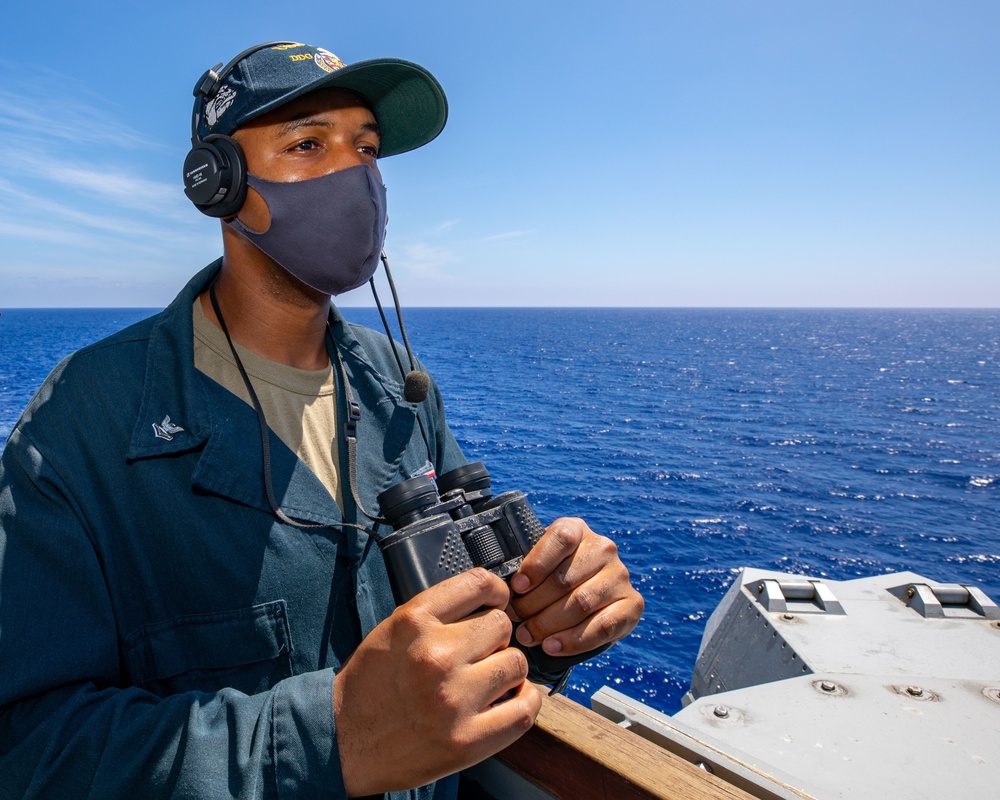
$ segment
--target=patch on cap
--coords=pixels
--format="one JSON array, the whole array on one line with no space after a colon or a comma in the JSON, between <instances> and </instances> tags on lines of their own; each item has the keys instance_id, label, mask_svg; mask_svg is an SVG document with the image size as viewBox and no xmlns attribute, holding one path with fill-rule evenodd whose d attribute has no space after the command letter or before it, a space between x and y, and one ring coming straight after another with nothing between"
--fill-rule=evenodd
<instances>
[{"instance_id":1,"label":"patch on cap","mask_svg":"<svg viewBox=\"0 0 1000 800\"><path fill-rule=\"evenodd\" d=\"M236 98L237 94L233 88L224 84L219 89L217 93L206 105L205 111L206 123L210 128L215 126L220 118L232 105Z\"/></svg>"},{"instance_id":2,"label":"patch on cap","mask_svg":"<svg viewBox=\"0 0 1000 800\"><path fill-rule=\"evenodd\" d=\"M331 73L344 67L345 63L334 54L322 48L317 48L314 58L314 62L322 69L328 73Z\"/></svg>"}]
</instances>

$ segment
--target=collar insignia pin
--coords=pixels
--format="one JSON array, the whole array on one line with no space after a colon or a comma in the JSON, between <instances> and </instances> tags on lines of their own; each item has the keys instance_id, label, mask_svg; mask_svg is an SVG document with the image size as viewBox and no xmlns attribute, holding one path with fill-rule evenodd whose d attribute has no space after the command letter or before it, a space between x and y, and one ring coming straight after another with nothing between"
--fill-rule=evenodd
<instances>
[{"instance_id":1,"label":"collar insignia pin","mask_svg":"<svg viewBox=\"0 0 1000 800\"><path fill-rule=\"evenodd\" d=\"M166 415L161 423L152 423L155 437L168 441L172 441L175 433L184 432L183 428L171 422L169 415Z\"/></svg>"}]
</instances>

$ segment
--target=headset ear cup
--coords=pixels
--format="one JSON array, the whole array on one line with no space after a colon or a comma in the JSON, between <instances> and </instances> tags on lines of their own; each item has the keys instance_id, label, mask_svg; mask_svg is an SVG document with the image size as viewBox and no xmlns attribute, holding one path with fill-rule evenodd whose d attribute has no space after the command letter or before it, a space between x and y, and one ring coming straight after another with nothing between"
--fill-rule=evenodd
<instances>
[{"instance_id":1,"label":"headset ear cup","mask_svg":"<svg viewBox=\"0 0 1000 800\"><path fill-rule=\"evenodd\" d=\"M242 149L236 140L228 136L213 134L207 136L192 148L184 161L184 174L185 194L203 214L217 218L233 217L242 207L247 195L246 164Z\"/></svg>"}]
</instances>

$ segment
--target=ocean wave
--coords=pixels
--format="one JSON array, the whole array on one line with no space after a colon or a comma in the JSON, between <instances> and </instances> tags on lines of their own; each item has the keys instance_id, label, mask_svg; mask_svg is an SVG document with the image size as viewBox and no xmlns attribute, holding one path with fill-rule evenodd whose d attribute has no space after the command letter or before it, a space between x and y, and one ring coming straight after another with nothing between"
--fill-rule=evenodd
<instances>
[{"instance_id":1,"label":"ocean wave","mask_svg":"<svg viewBox=\"0 0 1000 800\"><path fill-rule=\"evenodd\" d=\"M960 564L960 565L972 563L982 565L1000 564L1000 554L972 554L961 556L951 556L946 559L949 563Z\"/></svg>"}]
</instances>

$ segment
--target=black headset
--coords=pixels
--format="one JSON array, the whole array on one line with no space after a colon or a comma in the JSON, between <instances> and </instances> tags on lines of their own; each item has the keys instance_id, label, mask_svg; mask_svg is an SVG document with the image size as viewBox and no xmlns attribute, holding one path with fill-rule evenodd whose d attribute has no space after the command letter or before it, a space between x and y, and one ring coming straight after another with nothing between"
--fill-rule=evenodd
<instances>
[{"instance_id":1,"label":"black headset","mask_svg":"<svg viewBox=\"0 0 1000 800\"><path fill-rule=\"evenodd\" d=\"M183 169L184 193L203 214L218 218L233 216L243 207L247 193L247 172L245 156L238 142L230 136L219 134L210 134L202 138L199 133L200 122L207 103L216 96L225 79L242 60L259 50L282 45L297 44L292 42L278 41L256 45L241 52L220 71L221 62L205 72L195 85L193 92L195 98L192 121L192 147L185 159Z\"/></svg>"}]
</instances>

